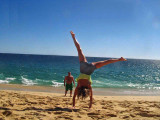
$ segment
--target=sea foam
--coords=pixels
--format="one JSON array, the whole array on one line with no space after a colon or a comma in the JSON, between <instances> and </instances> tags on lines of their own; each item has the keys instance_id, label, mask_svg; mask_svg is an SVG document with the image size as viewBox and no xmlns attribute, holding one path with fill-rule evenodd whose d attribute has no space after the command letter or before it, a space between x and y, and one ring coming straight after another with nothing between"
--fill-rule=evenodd
<instances>
[{"instance_id":1,"label":"sea foam","mask_svg":"<svg viewBox=\"0 0 160 120\"><path fill-rule=\"evenodd\" d=\"M17 78L7 78L4 80L0 80L0 83L5 84L11 83L9 82L12 81L16 79Z\"/></svg>"},{"instance_id":2,"label":"sea foam","mask_svg":"<svg viewBox=\"0 0 160 120\"><path fill-rule=\"evenodd\" d=\"M12 80L10 81L17 79L15 78L8 78L10 77L6 78L6 80Z\"/></svg>"},{"instance_id":3,"label":"sea foam","mask_svg":"<svg viewBox=\"0 0 160 120\"><path fill-rule=\"evenodd\" d=\"M6 84L10 82L6 80L0 80L1 85L2 84L6 83Z\"/></svg>"},{"instance_id":4,"label":"sea foam","mask_svg":"<svg viewBox=\"0 0 160 120\"><path fill-rule=\"evenodd\" d=\"M23 77L24 76L21 76L22 82L23 84L29 86L29 85L33 85L38 84L33 82L33 81Z\"/></svg>"},{"instance_id":5,"label":"sea foam","mask_svg":"<svg viewBox=\"0 0 160 120\"><path fill-rule=\"evenodd\" d=\"M51 86L58 87L59 87L63 85L64 83L57 82L53 80L52 83L54 84Z\"/></svg>"}]
</instances>

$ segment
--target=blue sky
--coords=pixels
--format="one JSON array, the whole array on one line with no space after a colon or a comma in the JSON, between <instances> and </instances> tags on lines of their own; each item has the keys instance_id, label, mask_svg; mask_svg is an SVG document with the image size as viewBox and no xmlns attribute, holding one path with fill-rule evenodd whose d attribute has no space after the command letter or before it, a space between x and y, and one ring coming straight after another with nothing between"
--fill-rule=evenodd
<instances>
[{"instance_id":1,"label":"blue sky","mask_svg":"<svg viewBox=\"0 0 160 120\"><path fill-rule=\"evenodd\" d=\"M86 56L105 57L118 57L133 58L156 59L160 59L160 11L160 0L0 0L0 53L14 53L37 54L62 55L66 55L77 56L77 52L69 32L70 30L74 31L83 51Z\"/></svg>"}]
</instances>

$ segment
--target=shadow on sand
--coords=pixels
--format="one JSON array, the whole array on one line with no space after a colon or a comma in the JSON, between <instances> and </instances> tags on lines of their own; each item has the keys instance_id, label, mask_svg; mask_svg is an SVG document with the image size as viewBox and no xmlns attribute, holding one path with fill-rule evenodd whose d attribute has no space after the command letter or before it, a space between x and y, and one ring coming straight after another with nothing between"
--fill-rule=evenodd
<instances>
[{"instance_id":1,"label":"shadow on sand","mask_svg":"<svg viewBox=\"0 0 160 120\"><path fill-rule=\"evenodd\" d=\"M8 108L0 107L0 110L9 110L22 111L32 110L41 111L60 111L73 112L71 111L78 112L79 110L80 109L76 109L64 108L58 107L46 109L39 108L33 107L28 107L24 109L20 110L16 109L12 109Z\"/></svg>"}]
</instances>

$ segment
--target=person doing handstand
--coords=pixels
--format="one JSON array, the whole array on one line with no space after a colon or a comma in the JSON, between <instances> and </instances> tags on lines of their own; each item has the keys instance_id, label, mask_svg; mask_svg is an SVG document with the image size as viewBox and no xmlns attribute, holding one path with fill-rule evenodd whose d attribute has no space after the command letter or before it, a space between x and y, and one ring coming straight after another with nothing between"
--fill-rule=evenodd
<instances>
[{"instance_id":1,"label":"person doing handstand","mask_svg":"<svg viewBox=\"0 0 160 120\"><path fill-rule=\"evenodd\" d=\"M90 96L90 101L89 108L93 107L92 106L92 96L93 94L91 84L92 84L91 75L94 71L94 70L102 67L109 64L121 61L125 61L127 60L122 57L118 59L112 59L96 62L88 63L86 58L83 53L79 43L78 42L75 37L75 35L72 31L70 32L73 39L73 41L77 49L79 58L80 66L80 74L78 78L76 79L77 83L77 87L75 89L73 99L73 108L75 108L75 99L76 95L78 98L81 97L83 99L87 97L88 96Z\"/></svg>"},{"instance_id":2,"label":"person doing handstand","mask_svg":"<svg viewBox=\"0 0 160 120\"><path fill-rule=\"evenodd\" d=\"M71 72L68 72L68 76L65 76L64 82L65 90L65 97L66 95L68 90L70 90L70 97L72 97L72 92L73 86L72 81L74 84L74 88L75 86L75 82L73 76L72 77Z\"/></svg>"}]
</instances>

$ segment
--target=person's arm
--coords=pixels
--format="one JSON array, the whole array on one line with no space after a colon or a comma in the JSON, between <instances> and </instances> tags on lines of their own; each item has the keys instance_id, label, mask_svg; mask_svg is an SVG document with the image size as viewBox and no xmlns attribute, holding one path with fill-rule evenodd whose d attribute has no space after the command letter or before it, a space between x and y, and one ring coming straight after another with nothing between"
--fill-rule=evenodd
<instances>
[{"instance_id":1,"label":"person's arm","mask_svg":"<svg viewBox=\"0 0 160 120\"><path fill-rule=\"evenodd\" d=\"M92 102L93 98L92 88L90 88L91 92L90 90L90 99L89 110L92 106Z\"/></svg>"},{"instance_id":2,"label":"person's arm","mask_svg":"<svg viewBox=\"0 0 160 120\"><path fill-rule=\"evenodd\" d=\"M65 86L66 78L65 76L64 82L64 86Z\"/></svg>"},{"instance_id":3,"label":"person's arm","mask_svg":"<svg viewBox=\"0 0 160 120\"><path fill-rule=\"evenodd\" d=\"M73 108L75 108L75 100L78 90L77 92L78 88L76 87L73 98Z\"/></svg>"},{"instance_id":4,"label":"person's arm","mask_svg":"<svg viewBox=\"0 0 160 120\"><path fill-rule=\"evenodd\" d=\"M74 88L75 86L75 82L73 77Z\"/></svg>"}]
</instances>

